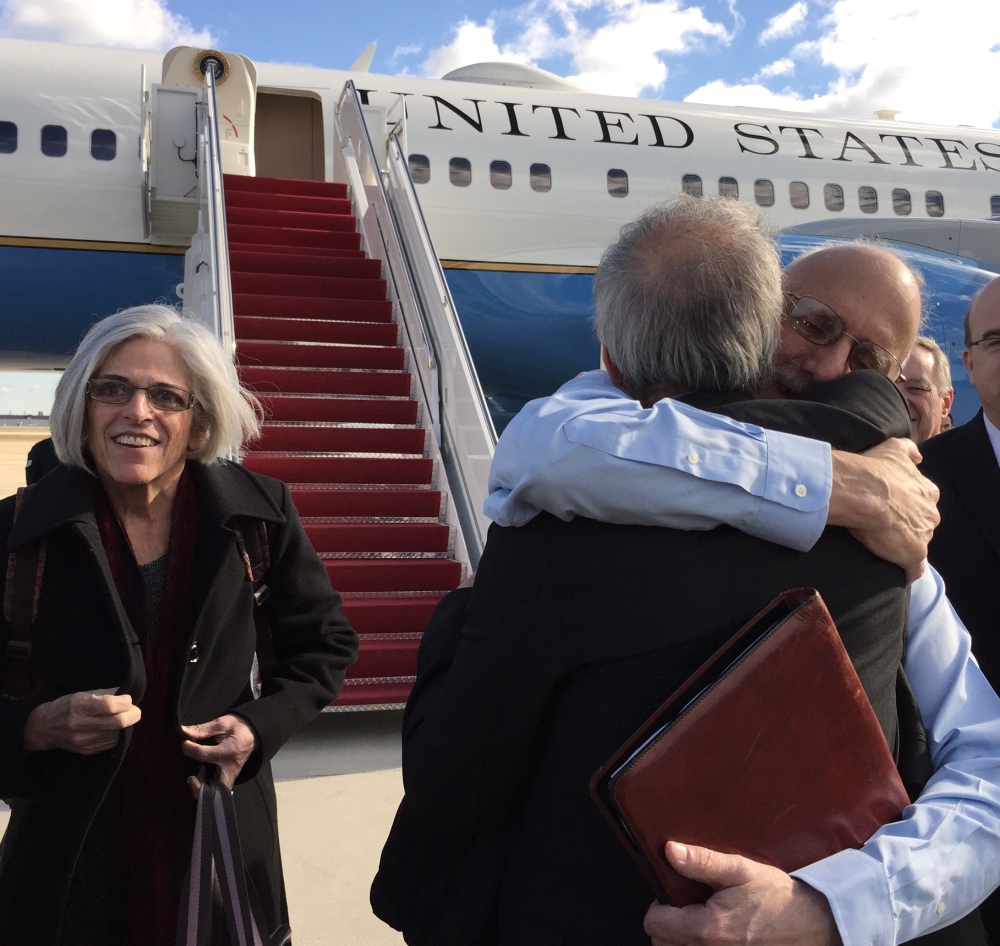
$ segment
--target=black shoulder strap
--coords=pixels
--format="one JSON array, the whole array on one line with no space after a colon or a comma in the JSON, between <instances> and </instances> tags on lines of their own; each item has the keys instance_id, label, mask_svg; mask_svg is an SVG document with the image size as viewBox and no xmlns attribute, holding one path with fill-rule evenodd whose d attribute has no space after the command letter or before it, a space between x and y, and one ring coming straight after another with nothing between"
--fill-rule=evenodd
<instances>
[{"instance_id":1,"label":"black shoulder strap","mask_svg":"<svg viewBox=\"0 0 1000 946\"><path fill-rule=\"evenodd\" d=\"M248 580L253 585L254 609L254 618L256 633L256 650L259 668L262 673L271 668L276 661L268 620L262 606L269 596L270 591L263 579L270 565L269 547L265 523L261 520L241 519L237 523L238 535L237 539L239 550L245 566Z\"/></svg>"},{"instance_id":2,"label":"black shoulder strap","mask_svg":"<svg viewBox=\"0 0 1000 946\"><path fill-rule=\"evenodd\" d=\"M0 699L9 700L23 698L30 691L31 682L32 629L37 617L48 540L44 537L16 551L12 551L8 558L3 607L6 639L2 641L6 663L0 694ZM18 488L15 503L15 521L29 492L32 486Z\"/></svg>"}]
</instances>

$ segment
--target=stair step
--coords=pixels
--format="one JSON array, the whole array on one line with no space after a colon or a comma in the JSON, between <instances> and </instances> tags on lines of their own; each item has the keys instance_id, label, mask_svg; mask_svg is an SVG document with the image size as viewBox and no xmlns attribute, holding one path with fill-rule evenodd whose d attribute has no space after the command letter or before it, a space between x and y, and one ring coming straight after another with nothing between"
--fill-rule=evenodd
<instances>
[{"instance_id":1,"label":"stair step","mask_svg":"<svg viewBox=\"0 0 1000 946\"><path fill-rule=\"evenodd\" d=\"M347 345L299 341L272 341L246 340L237 342L237 365L248 365L282 367L343 368L402 370L405 366L405 353L402 348L394 346Z\"/></svg>"},{"instance_id":2,"label":"stair step","mask_svg":"<svg viewBox=\"0 0 1000 946\"><path fill-rule=\"evenodd\" d=\"M226 206L227 216L230 209L244 208L316 213L353 216L350 199L339 197L246 191L236 190L226 190Z\"/></svg>"},{"instance_id":3,"label":"stair step","mask_svg":"<svg viewBox=\"0 0 1000 946\"><path fill-rule=\"evenodd\" d=\"M238 316L305 318L338 321L362 321L392 323L392 303L385 299L329 299L298 296L243 293L236 288L234 292L234 310Z\"/></svg>"},{"instance_id":4,"label":"stair step","mask_svg":"<svg viewBox=\"0 0 1000 946\"><path fill-rule=\"evenodd\" d=\"M395 639L381 637L377 639L361 639L358 659L348 671L356 679L379 677L415 676L419 640L403 638Z\"/></svg>"},{"instance_id":5,"label":"stair step","mask_svg":"<svg viewBox=\"0 0 1000 946\"><path fill-rule=\"evenodd\" d=\"M225 191L248 191L264 193L275 193L318 196L323 197L329 196L347 198L347 188L346 184L307 180L248 176L226 174L224 178Z\"/></svg>"},{"instance_id":6,"label":"stair step","mask_svg":"<svg viewBox=\"0 0 1000 946\"><path fill-rule=\"evenodd\" d=\"M352 216L252 208L235 206L226 208L227 224L233 224L266 228L276 228L330 232L355 232L356 223Z\"/></svg>"},{"instance_id":7,"label":"stair step","mask_svg":"<svg viewBox=\"0 0 1000 946\"><path fill-rule=\"evenodd\" d=\"M322 230L286 228L261 225L257 223L242 223L230 218L227 212L227 231L231 245L244 244L284 245L299 247L312 247L318 249L340 249L354 251L359 251L361 244L360 233L345 231L336 232Z\"/></svg>"},{"instance_id":8,"label":"stair step","mask_svg":"<svg viewBox=\"0 0 1000 946\"><path fill-rule=\"evenodd\" d=\"M243 343L247 340L279 340L319 342L348 344L394 346L399 342L399 327L390 323L352 322L312 319L273 318L246 316L239 316L235 318L235 335Z\"/></svg>"},{"instance_id":9,"label":"stair step","mask_svg":"<svg viewBox=\"0 0 1000 946\"><path fill-rule=\"evenodd\" d=\"M342 709L352 707L379 708L393 708L405 706L414 682L414 676L352 679L348 676L338 699L330 706ZM348 668L349 676L352 668Z\"/></svg>"},{"instance_id":10,"label":"stair step","mask_svg":"<svg viewBox=\"0 0 1000 946\"><path fill-rule=\"evenodd\" d=\"M257 251L248 251L237 245L230 248L230 262L234 280L242 273L269 273L374 279L381 278L381 261L361 258L330 257L312 254L294 255L289 253L285 247L283 252Z\"/></svg>"},{"instance_id":11,"label":"stair step","mask_svg":"<svg viewBox=\"0 0 1000 946\"><path fill-rule=\"evenodd\" d=\"M262 394L305 393L328 394L375 395L409 398L411 390L411 376L405 372L373 371L369 370L263 367L243 365L238 368L239 376L244 383Z\"/></svg>"},{"instance_id":12,"label":"stair step","mask_svg":"<svg viewBox=\"0 0 1000 946\"><path fill-rule=\"evenodd\" d=\"M415 488L367 488L361 486L354 488L291 488L293 501L301 517L332 516L370 516L439 518L442 506L442 494L439 490Z\"/></svg>"},{"instance_id":13,"label":"stair step","mask_svg":"<svg viewBox=\"0 0 1000 946\"><path fill-rule=\"evenodd\" d=\"M451 534L449 526L436 523L309 523L305 525L306 532L317 552L326 553L443 553L448 551Z\"/></svg>"},{"instance_id":14,"label":"stair step","mask_svg":"<svg viewBox=\"0 0 1000 946\"><path fill-rule=\"evenodd\" d=\"M438 558L395 558L391 559L325 559L324 562L333 587L343 594L364 591L447 591L457 586L462 577L462 565L455 560Z\"/></svg>"},{"instance_id":15,"label":"stair step","mask_svg":"<svg viewBox=\"0 0 1000 946\"><path fill-rule=\"evenodd\" d=\"M390 453L423 456L425 451L426 432L421 428L367 427L347 427L332 425L302 426L294 425L288 426L265 423L262 427L262 435L253 444L254 450L275 452L280 451L342 453Z\"/></svg>"},{"instance_id":16,"label":"stair step","mask_svg":"<svg viewBox=\"0 0 1000 946\"><path fill-rule=\"evenodd\" d=\"M286 421L395 424L416 424L419 411L417 401L408 399L374 399L341 397L333 398L286 395L262 395L260 399L264 408L266 417L271 421Z\"/></svg>"},{"instance_id":17,"label":"stair step","mask_svg":"<svg viewBox=\"0 0 1000 946\"><path fill-rule=\"evenodd\" d=\"M379 278L301 276L292 274L233 272L232 277L233 292L270 295L301 296L330 299L357 299L386 300L386 283Z\"/></svg>"},{"instance_id":18,"label":"stair step","mask_svg":"<svg viewBox=\"0 0 1000 946\"><path fill-rule=\"evenodd\" d=\"M250 470L280 479L289 484L305 483L356 484L431 484L434 473L434 461L426 458L387 456L333 456L292 453L274 453L254 452L245 457L244 464Z\"/></svg>"},{"instance_id":19,"label":"stair step","mask_svg":"<svg viewBox=\"0 0 1000 946\"><path fill-rule=\"evenodd\" d=\"M440 599L440 594L402 596L344 596L343 603L344 613L359 635L420 633L424 631Z\"/></svg>"},{"instance_id":20,"label":"stair step","mask_svg":"<svg viewBox=\"0 0 1000 946\"><path fill-rule=\"evenodd\" d=\"M278 243L263 243L239 242L230 237L230 255L237 252L275 254L291 256L299 255L330 259L348 259L363 260L367 259L363 250L359 249L343 249L335 247L300 245L290 245Z\"/></svg>"}]
</instances>

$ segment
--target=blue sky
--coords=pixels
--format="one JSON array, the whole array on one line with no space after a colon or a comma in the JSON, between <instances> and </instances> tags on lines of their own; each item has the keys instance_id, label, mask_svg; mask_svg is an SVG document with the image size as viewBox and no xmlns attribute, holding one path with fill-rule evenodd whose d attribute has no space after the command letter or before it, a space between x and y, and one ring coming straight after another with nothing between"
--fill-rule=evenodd
<instances>
[{"instance_id":1,"label":"blue sky","mask_svg":"<svg viewBox=\"0 0 1000 946\"><path fill-rule=\"evenodd\" d=\"M499 4L486 0L366 0L358 5L341 0L211 0L0 0L0 36L164 50L178 44L211 45L259 60L347 69L371 42L378 45L371 71L437 77L458 66L484 61L505 60L531 63L566 77L591 91L666 99L787 109L839 116L870 117L876 109L896 109L905 120L1000 127L1000 0L619 0L529 0ZM47 410L53 384L46 376L14 379L0 375L0 413Z\"/></svg>"}]
</instances>

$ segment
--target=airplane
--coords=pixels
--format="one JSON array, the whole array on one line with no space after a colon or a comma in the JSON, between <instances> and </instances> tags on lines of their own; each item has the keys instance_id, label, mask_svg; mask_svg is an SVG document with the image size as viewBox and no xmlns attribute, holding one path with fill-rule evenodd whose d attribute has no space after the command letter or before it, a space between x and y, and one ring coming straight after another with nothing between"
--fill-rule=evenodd
<instances>
[{"instance_id":1,"label":"airplane","mask_svg":"<svg viewBox=\"0 0 1000 946\"><path fill-rule=\"evenodd\" d=\"M328 130L346 82L352 81L379 131L399 130L416 189L486 395L499 426L530 398L549 393L570 376L597 365L597 347L590 331L592 272L619 228L653 202L681 192L725 195L759 205L775 227L795 231L779 239L784 258L833 236L881 235L898 240L927 280L927 327L949 354L956 385L955 423L968 419L979 405L961 364L961 318L973 293L1000 269L999 213L1000 130L898 123L886 112L876 120L846 120L755 109L717 107L591 94L533 66L489 62L456 70L439 80L370 74L367 55L346 71L252 62L232 53L213 53L234 66L242 63L245 86L223 113L220 130L236 173L330 181L334 158ZM158 298L175 304L193 224L176 206L194 181L194 131L167 91L200 78L177 74L177 55L0 39L0 368L61 367L91 321L120 308Z\"/></svg>"}]
</instances>

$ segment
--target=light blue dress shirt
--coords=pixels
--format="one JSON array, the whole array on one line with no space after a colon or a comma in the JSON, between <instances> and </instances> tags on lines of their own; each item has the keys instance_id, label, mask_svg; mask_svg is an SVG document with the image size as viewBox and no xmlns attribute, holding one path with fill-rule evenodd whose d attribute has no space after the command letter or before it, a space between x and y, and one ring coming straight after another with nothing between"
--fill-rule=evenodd
<instances>
[{"instance_id":1,"label":"light blue dress shirt","mask_svg":"<svg viewBox=\"0 0 1000 946\"><path fill-rule=\"evenodd\" d=\"M501 525L522 525L543 510L567 520L578 514L610 522L706 529L724 522L758 537L803 550L810 548L824 527L832 481L829 446L743 424L666 399L646 410L611 384L605 372L591 372L566 384L553 397L529 403L506 429L497 446L484 512ZM941 577L930 566L912 586L905 667L928 733L935 772L916 804L908 806L901 821L882 827L862 849L842 851L793 874L826 895L845 946L890 946L952 923L975 907L1000 881L1000 701L971 656L969 635L946 599Z\"/></svg>"},{"instance_id":2,"label":"light blue dress shirt","mask_svg":"<svg viewBox=\"0 0 1000 946\"><path fill-rule=\"evenodd\" d=\"M802 550L810 549L825 527L832 480L831 450L827 444L746 424L704 412L667 398L646 410L611 383L605 371L594 371L571 380L549 398L532 401L512 420L497 444L484 513L502 526L521 526L543 509L569 521L577 512L602 521L624 524L655 524L684 529L710 529L723 522L757 537Z\"/></svg>"}]
</instances>

